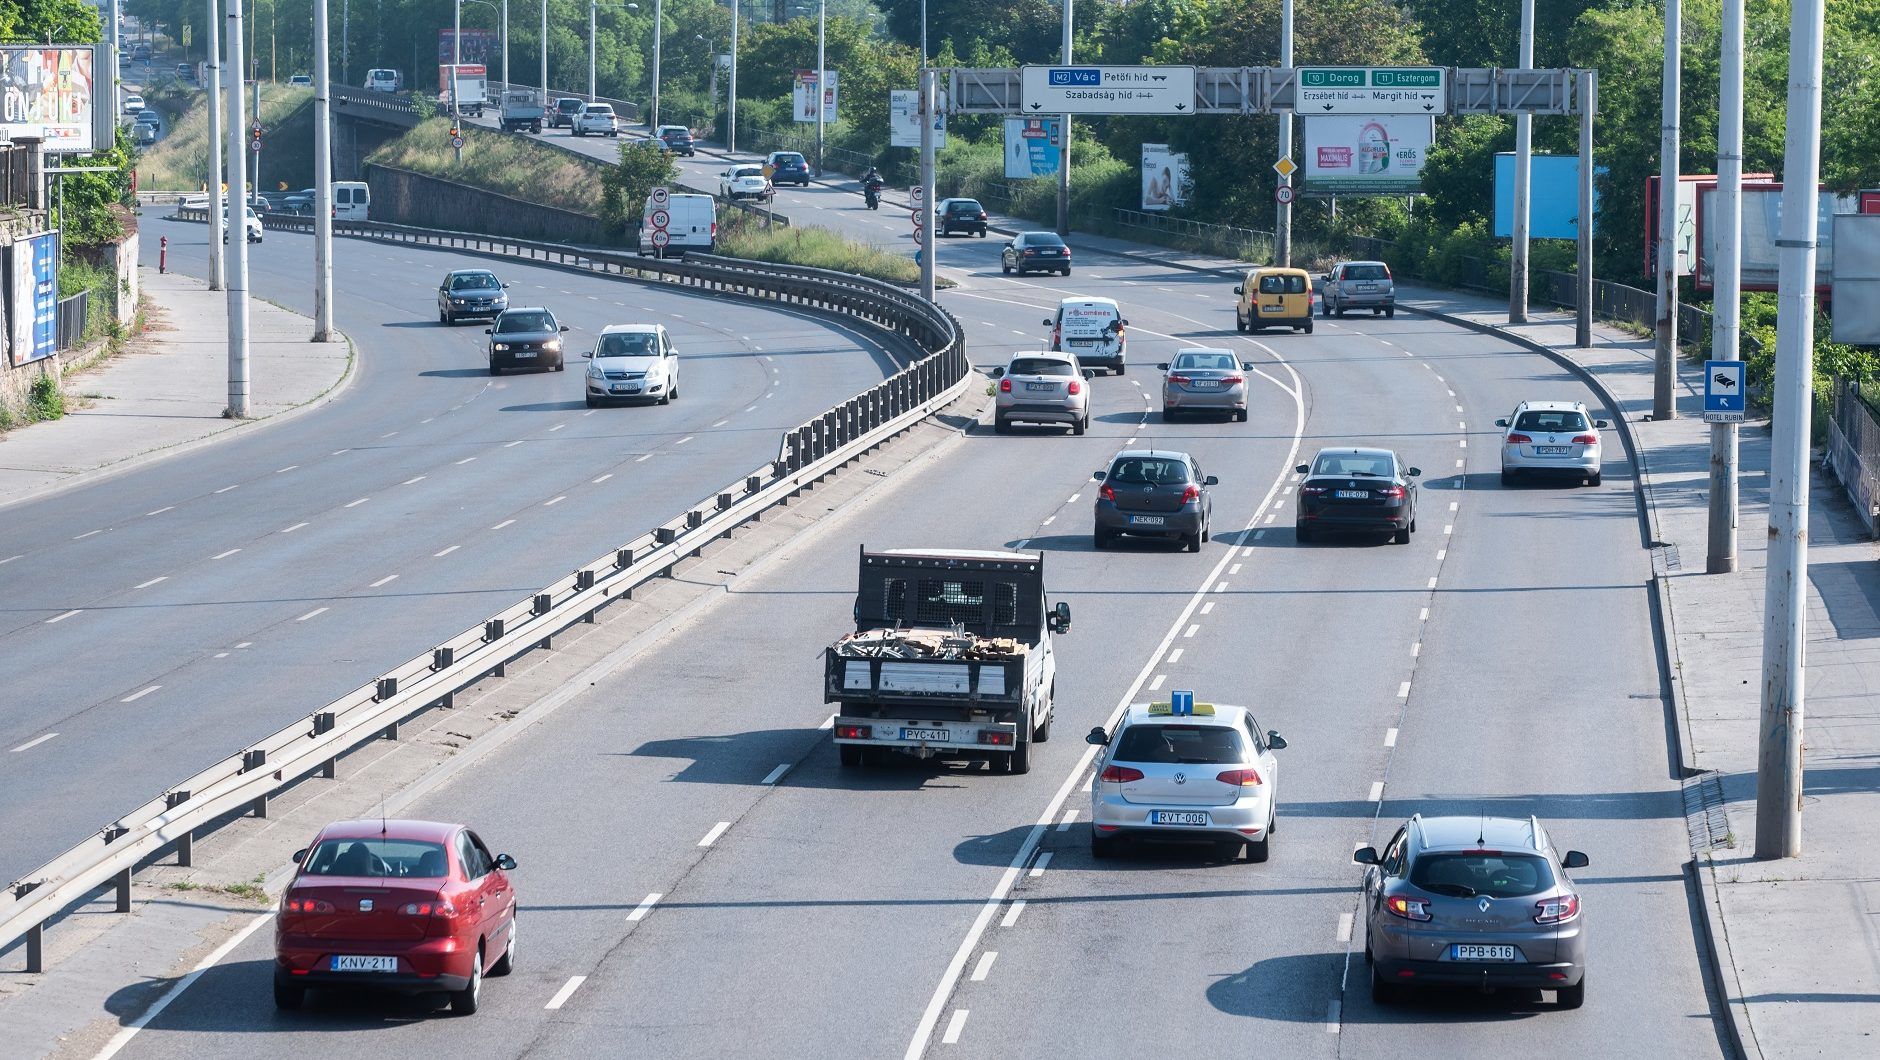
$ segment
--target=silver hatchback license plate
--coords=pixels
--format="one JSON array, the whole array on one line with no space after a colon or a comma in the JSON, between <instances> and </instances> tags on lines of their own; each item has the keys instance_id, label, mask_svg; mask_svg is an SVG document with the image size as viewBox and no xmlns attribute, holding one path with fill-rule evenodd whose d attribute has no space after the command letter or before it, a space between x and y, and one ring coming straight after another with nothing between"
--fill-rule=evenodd
<instances>
[{"instance_id":1,"label":"silver hatchback license plate","mask_svg":"<svg viewBox=\"0 0 1880 1060\"><path fill-rule=\"evenodd\" d=\"M1027 382L1026 387L1027 391L1040 392L1045 392L1057 390L1057 385L1052 383L1032 382Z\"/></svg>"},{"instance_id":2,"label":"silver hatchback license plate","mask_svg":"<svg viewBox=\"0 0 1880 1060\"><path fill-rule=\"evenodd\" d=\"M395 973L398 969L398 960L394 956L333 955L330 970L337 972L386 972Z\"/></svg>"},{"instance_id":3,"label":"silver hatchback license plate","mask_svg":"<svg viewBox=\"0 0 1880 1060\"><path fill-rule=\"evenodd\" d=\"M1369 499L1370 495L1369 491L1361 490L1337 490L1333 492L1336 499Z\"/></svg>"},{"instance_id":4,"label":"silver hatchback license plate","mask_svg":"<svg viewBox=\"0 0 1880 1060\"><path fill-rule=\"evenodd\" d=\"M950 730L934 728L908 728L904 727L901 731L901 739L935 742L950 742L951 738Z\"/></svg>"},{"instance_id":5,"label":"silver hatchback license plate","mask_svg":"<svg viewBox=\"0 0 1880 1060\"><path fill-rule=\"evenodd\" d=\"M1208 814L1204 812L1158 810L1151 813L1151 823L1161 825L1206 826L1210 823Z\"/></svg>"},{"instance_id":6,"label":"silver hatchback license plate","mask_svg":"<svg viewBox=\"0 0 1880 1060\"><path fill-rule=\"evenodd\" d=\"M1453 944L1451 954L1452 959L1458 961L1512 962L1516 959L1515 946L1508 945Z\"/></svg>"},{"instance_id":7,"label":"silver hatchback license plate","mask_svg":"<svg viewBox=\"0 0 1880 1060\"><path fill-rule=\"evenodd\" d=\"M1132 525L1151 526L1160 526L1165 525L1165 516L1152 516L1136 515L1129 518Z\"/></svg>"},{"instance_id":8,"label":"silver hatchback license plate","mask_svg":"<svg viewBox=\"0 0 1880 1060\"><path fill-rule=\"evenodd\" d=\"M1565 445L1538 445L1534 447L1537 455L1550 456L1571 454L1573 447Z\"/></svg>"}]
</instances>

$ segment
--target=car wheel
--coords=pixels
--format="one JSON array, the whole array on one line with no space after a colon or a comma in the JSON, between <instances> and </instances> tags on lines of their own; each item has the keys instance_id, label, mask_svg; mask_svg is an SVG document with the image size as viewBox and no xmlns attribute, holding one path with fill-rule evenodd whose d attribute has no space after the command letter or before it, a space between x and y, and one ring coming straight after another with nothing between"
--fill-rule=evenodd
<instances>
[{"instance_id":1,"label":"car wheel","mask_svg":"<svg viewBox=\"0 0 1880 1060\"><path fill-rule=\"evenodd\" d=\"M492 376L497 376L501 374L501 370L493 361L489 367L489 374Z\"/></svg>"},{"instance_id":2,"label":"car wheel","mask_svg":"<svg viewBox=\"0 0 1880 1060\"><path fill-rule=\"evenodd\" d=\"M1243 408L1235 410L1235 418L1237 422L1247 422L1249 418L1249 411Z\"/></svg>"},{"instance_id":3,"label":"car wheel","mask_svg":"<svg viewBox=\"0 0 1880 1060\"><path fill-rule=\"evenodd\" d=\"M1328 301L1321 301L1321 315L1328 318L1332 316L1332 310Z\"/></svg>"},{"instance_id":4,"label":"car wheel","mask_svg":"<svg viewBox=\"0 0 1880 1060\"><path fill-rule=\"evenodd\" d=\"M1371 996L1374 1003L1380 1005L1395 1005L1401 1000L1401 989L1397 984L1387 981L1381 974L1377 966L1373 963L1370 974Z\"/></svg>"},{"instance_id":5,"label":"car wheel","mask_svg":"<svg viewBox=\"0 0 1880 1060\"><path fill-rule=\"evenodd\" d=\"M1411 532L1407 526L1406 528L1394 531L1392 537L1393 542L1397 544L1407 544L1410 542Z\"/></svg>"},{"instance_id":6,"label":"car wheel","mask_svg":"<svg viewBox=\"0 0 1880 1060\"><path fill-rule=\"evenodd\" d=\"M1296 542L1303 544L1310 543L1314 540L1314 533L1311 528L1302 524L1296 524L1295 533Z\"/></svg>"},{"instance_id":7,"label":"car wheel","mask_svg":"<svg viewBox=\"0 0 1880 1060\"><path fill-rule=\"evenodd\" d=\"M286 1011L299 1010L302 1006L306 991L303 986L289 981L278 972L274 975L273 987L274 1001L277 1008Z\"/></svg>"},{"instance_id":8,"label":"car wheel","mask_svg":"<svg viewBox=\"0 0 1880 1060\"><path fill-rule=\"evenodd\" d=\"M506 976L513 972L515 965L516 937L518 930L518 917L512 916L509 933L509 938L504 951L502 955L490 971L490 976Z\"/></svg>"},{"instance_id":9,"label":"car wheel","mask_svg":"<svg viewBox=\"0 0 1880 1060\"><path fill-rule=\"evenodd\" d=\"M1596 487L1602 484L1602 473L1596 472L1588 477L1588 485Z\"/></svg>"},{"instance_id":10,"label":"car wheel","mask_svg":"<svg viewBox=\"0 0 1880 1060\"><path fill-rule=\"evenodd\" d=\"M1098 550L1106 550L1113 546L1115 542L1114 536L1111 532L1099 527L1093 530L1094 547Z\"/></svg>"},{"instance_id":11,"label":"car wheel","mask_svg":"<svg viewBox=\"0 0 1880 1060\"><path fill-rule=\"evenodd\" d=\"M1271 820L1269 820L1268 834L1256 841L1249 841L1245 844L1247 859L1250 863L1264 863L1268 861L1270 856L1271 841L1270 837L1271 829Z\"/></svg>"},{"instance_id":12,"label":"car wheel","mask_svg":"<svg viewBox=\"0 0 1880 1060\"><path fill-rule=\"evenodd\" d=\"M1024 775L1030 772L1030 757L1031 741L1021 732L1014 744L1014 749L1007 757L1004 770L1011 775Z\"/></svg>"},{"instance_id":13,"label":"car wheel","mask_svg":"<svg viewBox=\"0 0 1880 1060\"><path fill-rule=\"evenodd\" d=\"M480 944L473 958L473 963L469 982L463 989L450 993L450 1005L454 1013L460 1016L472 1015L478 1010L484 973L483 966L483 951Z\"/></svg>"},{"instance_id":14,"label":"car wheel","mask_svg":"<svg viewBox=\"0 0 1880 1060\"><path fill-rule=\"evenodd\" d=\"M1040 743L1047 742L1050 736L1054 717L1054 688L1047 700L1044 721L1034 730L1033 741Z\"/></svg>"},{"instance_id":15,"label":"car wheel","mask_svg":"<svg viewBox=\"0 0 1880 1060\"><path fill-rule=\"evenodd\" d=\"M1500 475L1501 486L1510 487L1514 485L1516 481L1516 472L1506 468L1502 468Z\"/></svg>"},{"instance_id":16,"label":"car wheel","mask_svg":"<svg viewBox=\"0 0 1880 1060\"><path fill-rule=\"evenodd\" d=\"M1004 417L995 414L994 428L996 434L1009 434L1011 430L1011 425L1009 420Z\"/></svg>"},{"instance_id":17,"label":"car wheel","mask_svg":"<svg viewBox=\"0 0 1880 1060\"><path fill-rule=\"evenodd\" d=\"M1112 837L1105 837L1097 834L1093 825L1091 836L1091 852L1093 859L1103 860L1115 857L1118 852L1118 840Z\"/></svg>"},{"instance_id":18,"label":"car wheel","mask_svg":"<svg viewBox=\"0 0 1880 1060\"><path fill-rule=\"evenodd\" d=\"M1061 270L1063 276L1068 277L1072 274L1072 270L1068 267Z\"/></svg>"},{"instance_id":19,"label":"car wheel","mask_svg":"<svg viewBox=\"0 0 1880 1060\"><path fill-rule=\"evenodd\" d=\"M1072 433L1076 436L1081 436L1085 434L1088 427L1089 421L1087 413L1083 418L1079 420L1072 425Z\"/></svg>"},{"instance_id":20,"label":"car wheel","mask_svg":"<svg viewBox=\"0 0 1880 1060\"><path fill-rule=\"evenodd\" d=\"M672 399L672 394L669 390L661 394L656 403L662 406L669 405Z\"/></svg>"},{"instance_id":21,"label":"car wheel","mask_svg":"<svg viewBox=\"0 0 1880 1060\"><path fill-rule=\"evenodd\" d=\"M860 768L863 763L863 753L864 748L854 745L843 744L838 746L839 758L840 765L844 768Z\"/></svg>"},{"instance_id":22,"label":"car wheel","mask_svg":"<svg viewBox=\"0 0 1880 1060\"><path fill-rule=\"evenodd\" d=\"M554 371L559 372L564 371L565 367L565 362L558 360L553 368Z\"/></svg>"},{"instance_id":23,"label":"car wheel","mask_svg":"<svg viewBox=\"0 0 1880 1060\"><path fill-rule=\"evenodd\" d=\"M1193 553L1199 553L1201 550L1201 543L1202 539L1201 534L1199 532L1188 535L1184 538L1186 550Z\"/></svg>"},{"instance_id":24,"label":"car wheel","mask_svg":"<svg viewBox=\"0 0 1880 1060\"><path fill-rule=\"evenodd\" d=\"M1309 315L1302 330L1308 335L1313 333L1314 329L1314 324L1312 319Z\"/></svg>"},{"instance_id":25,"label":"car wheel","mask_svg":"<svg viewBox=\"0 0 1880 1060\"><path fill-rule=\"evenodd\" d=\"M1384 314L1387 319L1394 319L1394 306L1392 307L1388 307L1384 310Z\"/></svg>"},{"instance_id":26,"label":"car wheel","mask_svg":"<svg viewBox=\"0 0 1880 1060\"><path fill-rule=\"evenodd\" d=\"M450 324L450 320L448 314L442 310L439 310L438 317L439 324L448 326Z\"/></svg>"},{"instance_id":27,"label":"car wheel","mask_svg":"<svg viewBox=\"0 0 1880 1060\"><path fill-rule=\"evenodd\" d=\"M1001 267L1002 274L1006 275L1010 275L1012 271L1011 267L1002 262Z\"/></svg>"},{"instance_id":28,"label":"car wheel","mask_svg":"<svg viewBox=\"0 0 1880 1060\"><path fill-rule=\"evenodd\" d=\"M1161 412L1161 420L1166 423L1174 422L1176 418L1174 410L1164 407Z\"/></svg>"},{"instance_id":29,"label":"car wheel","mask_svg":"<svg viewBox=\"0 0 1880 1060\"><path fill-rule=\"evenodd\" d=\"M1373 308L1373 316L1377 317L1382 315L1382 311L1381 308Z\"/></svg>"},{"instance_id":30,"label":"car wheel","mask_svg":"<svg viewBox=\"0 0 1880 1060\"><path fill-rule=\"evenodd\" d=\"M1121 376L1126 374L1126 362L1119 362L1114 371L1116 375Z\"/></svg>"},{"instance_id":31,"label":"car wheel","mask_svg":"<svg viewBox=\"0 0 1880 1060\"><path fill-rule=\"evenodd\" d=\"M586 395L586 407L590 409L594 409L599 407L599 402L593 395Z\"/></svg>"},{"instance_id":32,"label":"car wheel","mask_svg":"<svg viewBox=\"0 0 1880 1060\"><path fill-rule=\"evenodd\" d=\"M1200 540L1204 543L1211 541L1211 521L1209 522L1204 522L1201 534Z\"/></svg>"},{"instance_id":33,"label":"car wheel","mask_svg":"<svg viewBox=\"0 0 1880 1060\"><path fill-rule=\"evenodd\" d=\"M1577 1009L1583 1006L1585 991L1585 977L1583 973L1581 981L1573 986L1560 988L1557 992L1557 1001L1560 1008L1565 1009Z\"/></svg>"}]
</instances>

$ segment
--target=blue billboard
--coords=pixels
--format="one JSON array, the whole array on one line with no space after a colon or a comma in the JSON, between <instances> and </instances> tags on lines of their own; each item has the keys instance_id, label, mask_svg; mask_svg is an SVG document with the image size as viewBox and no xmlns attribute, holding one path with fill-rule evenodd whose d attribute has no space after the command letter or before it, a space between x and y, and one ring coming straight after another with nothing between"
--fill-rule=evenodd
<instances>
[{"instance_id":1,"label":"blue billboard","mask_svg":"<svg viewBox=\"0 0 1880 1060\"><path fill-rule=\"evenodd\" d=\"M12 364L16 366L52 356L57 350L58 326L58 238L56 233L43 233L18 239L8 249L6 298L9 327L7 335Z\"/></svg>"},{"instance_id":2,"label":"blue billboard","mask_svg":"<svg viewBox=\"0 0 1880 1060\"><path fill-rule=\"evenodd\" d=\"M1005 175L1008 179L1029 179L1056 175L1059 163L1062 118L1056 117L1038 118L1007 118L1004 123Z\"/></svg>"},{"instance_id":3,"label":"blue billboard","mask_svg":"<svg viewBox=\"0 0 1880 1060\"><path fill-rule=\"evenodd\" d=\"M1535 238L1578 239L1578 199L1579 159L1577 155L1566 156L1535 154L1532 158L1530 182L1530 237ZM1493 236L1512 237L1515 159L1511 151L1496 154L1494 175L1495 205ZM1596 184L1594 194L1595 216L1598 208L1598 190ZM1605 167L1595 167L1595 175L1604 175Z\"/></svg>"}]
</instances>

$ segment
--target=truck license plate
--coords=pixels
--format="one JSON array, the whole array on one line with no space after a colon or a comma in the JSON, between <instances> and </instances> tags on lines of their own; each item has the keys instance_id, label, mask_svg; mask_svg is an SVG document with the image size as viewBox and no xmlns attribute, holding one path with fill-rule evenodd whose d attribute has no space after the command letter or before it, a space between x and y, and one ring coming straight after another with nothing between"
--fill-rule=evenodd
<instances>
[{"instance_id":1,"label":"truck license plate","mask_svg":"<svg viewBox=\"0 0 1880 1060\"><path fill-rule=\"evenodd\" d=\"M910 728L904 727L901 731L901 739L931 742L951 742L951 730L935 728Z\"/></svg>"}]
</instances>

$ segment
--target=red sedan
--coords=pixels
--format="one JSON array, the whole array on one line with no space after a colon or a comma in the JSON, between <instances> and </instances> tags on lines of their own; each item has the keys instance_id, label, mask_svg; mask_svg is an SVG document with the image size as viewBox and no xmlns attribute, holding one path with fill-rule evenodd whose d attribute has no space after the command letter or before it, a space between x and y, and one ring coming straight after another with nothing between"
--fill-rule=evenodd
<instances>
[{"instance_id":1,"label":"red sedan","mask_svg":"<svg viewBox=\"0 0 1880 1060\"><path fill-rule=\"evenodd\" d=\"M494 855L476 834L462 825L422 821L373 819L334 823L322 830L310 847L294 854L300 869L282 899L276 923L275 1001L280 1009L298 1009L308 988L362 988L407 993L448 993L453 1011L465 1015L476 1012L484 975L508 975L514 964L517 905L508 873L517 866L508 854Z\"/></svg>"}]
</instances>

